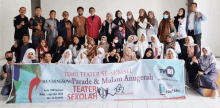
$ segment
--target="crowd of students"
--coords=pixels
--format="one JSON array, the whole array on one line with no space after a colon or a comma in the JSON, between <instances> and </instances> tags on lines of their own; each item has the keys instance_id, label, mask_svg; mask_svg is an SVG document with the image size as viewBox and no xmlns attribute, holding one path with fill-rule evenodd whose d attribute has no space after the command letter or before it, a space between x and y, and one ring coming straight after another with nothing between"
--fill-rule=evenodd
<instances>
[{"instance_id":1,"label":"crowd of students","mask_svg":"<svg viewBox=\"0 0 220 108\"><path fill-rule=\"evenodd\" d=\"M11 88L10 83L11 76L12 52L15 52L16 62L24 64L31 63L46 63L69 64L92 64L115 63L121 63L129 61L136 61L142 59L156 59L185 60L185 67L188 73L189 81L190 84L197 81L197 74L201 75L199 80L200 86L209 88L215 90L215 99L218 95L218 87L215 82L218 76L216 65L217 62L209 47L201 48L201 36L202 32L201 27L201 22L207 19L201 12L196 11L197 7L197 3L192 3L190 8L191 12L185 18L185 8L179 8L177 15L172 19L168 10L163 13L163 18L159 24L153 11L146 12L143 8L139 10L139 19L135 20L131 11L127 11L127 21L125 21L120 10L116 11L114 20L111 13L106 13L106 19L102 23L100 17L95 14L95 8L90 6L89 10L90 16L87 18L83 16L84 8L80 7L77 8L78 16L74 17L72 22L68 20L69 14L66 10L62 13L63 19L59 21L56 18L56 11L51 10L49 14L50 18L46 19L41 15L41 7L35 7L35 15L30 20L25 16L26 8L22 6L19 10L20 14L14 18L15 36L14 34L15 44L11 47L11 51L6 52L5 56L8 64L4 65L0 75L2 79L6 78L6 83L1 93L4 95L8 95ZM29 35L28 28L32 29L32 43L29 43L30 36ZM201 51L204 54L201 56Z\"/></svg>"}]
</instances>

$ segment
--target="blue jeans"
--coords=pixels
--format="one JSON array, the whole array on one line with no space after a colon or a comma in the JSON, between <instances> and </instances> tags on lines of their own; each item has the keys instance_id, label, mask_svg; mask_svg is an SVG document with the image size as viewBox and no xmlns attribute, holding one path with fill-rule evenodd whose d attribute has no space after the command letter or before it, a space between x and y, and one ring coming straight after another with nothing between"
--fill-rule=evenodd
<instances>
[{"instance_id":1,"label":"blue jeans","mask_svg":"<svg viewBox=\"0 0 220 108\"><path fill-rule=\"evenodd\" d=\"M1 95L9 95L11 90L11 85L6 85L6 87L5 85L1 91Z\"/></svg>"},{"instance_id":2,"label":"blue jeans","mask_svg":"<svg viewBox=\"0 0 220 108\"><path fill-rule=\"evenodd\" d=\"M39 36L32 36L32 44L33 44L35 48L39 46L40 45L40 41L43 39L45 39L45 37L43 36L37 37Z\"/></svg>"}]
</instances>

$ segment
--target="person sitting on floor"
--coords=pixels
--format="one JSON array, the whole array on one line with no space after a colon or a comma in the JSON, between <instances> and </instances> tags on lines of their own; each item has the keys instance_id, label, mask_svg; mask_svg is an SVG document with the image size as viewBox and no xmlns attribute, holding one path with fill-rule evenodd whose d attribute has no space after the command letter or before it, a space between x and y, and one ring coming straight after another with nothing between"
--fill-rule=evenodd
<instances>
[{"instance_id":1,"label":"person sitting on floor","mask_svg":"<svg viewBox=\"0 0 220 108\"><path fill-rule=\"evenodd\" d=\"M212 53L210 48L208 47L204 47L202 50L203 54L199 60L195 57L193 57L192 62L197 64L198 66L198 70L202 70L197 73L200 75L199 83L201 87L207 88L211 89L215 91L215 96L212 98L216 99L219 95L218 91L219 87L218 86L215 82L218 77L218 72L216 68L217 61L215 57Z\"/></svg>"}]
</instances>

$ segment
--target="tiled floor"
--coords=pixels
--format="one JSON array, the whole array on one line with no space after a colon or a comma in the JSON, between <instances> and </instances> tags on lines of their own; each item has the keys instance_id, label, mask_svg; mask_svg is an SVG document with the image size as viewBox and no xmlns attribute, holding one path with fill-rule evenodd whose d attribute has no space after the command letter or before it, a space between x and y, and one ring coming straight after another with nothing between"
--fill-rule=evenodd
<instances>
[{"instance_id":1,"label":"tiled floor","mask_svg":"<svg viewBox=\"0 0 220 108\"><path fill-rule=\"evenodd\" d=\"M4 97L0 95L0 108L220 108L220 97L217 99L212 99L209 97L202 97L199 93L194 90L190 88L187 88L186 91L186 95L187 99L181 100L144 100L136 101L138 100L130 101L103 101L79 102L68 102L48 103L44 103L24 104L4 104L7 99L7 97ZM217 68L220 69L220 59L217 59L219 64L218 64ZM3 64L3 62L4 61L0 60L0 64ZM2 88L3 87L0 87L0 91Z\"/></svg>"},{"instance_id":2,"label":"tiled floor","mask_svg":"<svg viewBox=\"0 0 220 108\"><path fill-rule=\"evenodd\" d=\"M190 88L187 88L187 90L186 95L187 99L181 100L144 100L136 101L138 100L130 101L102 101L78 102L68 102L48 103L43 103L25 104L4 104L7 99L7 97L0 96L0 108L220 108L220 97L217 99L212 99L208 97L203 97L194 90ZM0 87L1 90L3 88L1 87Z\"/></svg>"}]
</instances>

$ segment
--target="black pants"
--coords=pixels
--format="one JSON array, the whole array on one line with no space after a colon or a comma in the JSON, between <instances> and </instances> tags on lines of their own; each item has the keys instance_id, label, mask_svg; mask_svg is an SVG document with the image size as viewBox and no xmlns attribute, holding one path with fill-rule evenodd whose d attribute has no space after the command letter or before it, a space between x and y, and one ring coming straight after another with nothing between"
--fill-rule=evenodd
<instances>
[{"instance_id":1,"label":"black pants","mask_svg":"<svg viewBox=\"0 0 220 108\"><path fill-rule=\"evenodd\" d=\"M190 30L192 31L188 30L187 34L188 36L192 36L194 40L194 43L198 45L200 49L200 52L198 53L200 58L201 55L201 36L202 34L201 33L197 35L194 35L194 30Z\"/></svg>"},{"instance_id":2,"label":"black pants","mask_svg":"<svg viewBox=\"0 0 220 108\"><path fill-rule=\"evenodd\" d=\"M96 45L98 45L98 38L93 38L95 42Z\"/></svg>"},{"instance_id":3,"label":"black pants","mask_svg":"<svg viewBox=\"0 0 220 108\"><path fill-rule=\"evenodd\" d=\"M11 91L11 85L6 85L2 88L1 93L1 95L9 95Z\"/></svg>"},{"instance_id":4,"label":"black pants","mask_svg":"<svg viewBox=\"0 0 220 108\"><path fill-rule=\"evenodd\" d=\"M81 37L78 37L81 44L83 45L85 42L85 36Z\"/></svg>"},{"instance_id":5,"label":"black pants","mask_svg":"<svg viewBox=\"0 0 220 108\"><path fill-rule=\"evenodd\" d=\"M194 63L192 64L189 63L192 61L192 58L185 58L185 66L186 70L188 73L189 83L193 83L195 81L196 77L196 76L198 73L198 65Z\"/></svg>"},{"instance_id":6,"label":"black pants","mask_svg":"<svg viewBox=\"0 0 220 108\"><path fill-rule=\"evenodd\" d=\"M183 48L184 50L185 38L178 40L177 38L176 40L179 44L181 49L181 53L179 55L178 53L178 58L181 59L183 59L183 50L184 52Z\"/></svg>"}]
</instances>

